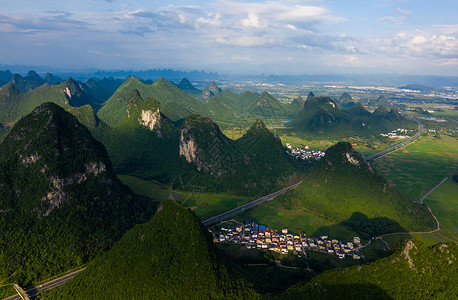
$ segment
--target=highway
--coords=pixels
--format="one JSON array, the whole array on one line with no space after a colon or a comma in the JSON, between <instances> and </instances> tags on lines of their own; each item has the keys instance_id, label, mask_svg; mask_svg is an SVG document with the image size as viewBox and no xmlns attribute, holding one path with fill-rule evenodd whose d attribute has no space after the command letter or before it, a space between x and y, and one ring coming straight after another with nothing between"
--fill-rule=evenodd
<instances>
[{"instance_id":1,"label":"highway","mask_svg":"<svg viewBox=\"0 0 458 300\"><path fill-rule=\"evenodd\" d=\"M40 293L61 285L65 283L69 280L72 279L79 273L86 269L87 268L83 268L73 272L47 282L40 285L26 290L27 295L31 298ZM11 300L15 299L22 300L21 296L19 294L15 294L17 295L14 295L4 299L5 300Z\"/></svg>"},{"instance_id":2,"label":"highway","mask_svg":"<svg viewBox=\"0 0 458 300\"><path fill-rule=\"evenodd\" d=\"M415 120L418 124L418 131L415 135L400 143L390 147L386 149L376 153L363 157L364 160L367 161L375 159L395 150L396 150L408 144L416 139L422 134L423 130L423 124L416 118L411 116L413 120Z\"/></svg>"},{"instance_id":3,"label":"highway","mask_svg":"<svg viewBox=\"0 0 458 300\"><path fill-rule=\"evenodd\" d=\"M215 223L227 218L236 214L265 202L271 200L279 195L284 193L288 190L299 186L301 182L299 182L295 184L287 187L283 189L257 199L220 214L212 217L203 221L202 223L204 226L208 226Z\"/></svg>"}]
</instances>

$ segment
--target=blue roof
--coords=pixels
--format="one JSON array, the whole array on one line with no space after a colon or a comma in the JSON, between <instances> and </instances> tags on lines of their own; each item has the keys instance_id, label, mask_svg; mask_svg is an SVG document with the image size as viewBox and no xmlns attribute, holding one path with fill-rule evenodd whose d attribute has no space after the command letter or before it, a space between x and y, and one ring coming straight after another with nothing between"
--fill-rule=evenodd
<instances>
[{"instance_id":1,"label":"blue roof","mask_svg":"<svg viewBox=\"0 0 458 300\"><path fill-rule=\"evenodd\" d=\"M259 230L266 230L266 226L264 225L259 225Z\"/></svg>"}]
</instances>

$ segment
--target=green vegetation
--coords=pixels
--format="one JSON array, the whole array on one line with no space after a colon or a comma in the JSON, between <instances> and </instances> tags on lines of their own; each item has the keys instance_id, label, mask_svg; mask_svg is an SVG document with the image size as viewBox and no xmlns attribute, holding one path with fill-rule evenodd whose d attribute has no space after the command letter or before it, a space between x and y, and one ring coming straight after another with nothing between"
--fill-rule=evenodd
<instances>
[{"instance_id":1,"label":"green vegetation","mask_svg":"<svg viewBox=\"0 0 458 300\"><path fill-rule=\"evenodd\" d=\"M179 88L185 92L192 95L192 96L197 97L201 95L202 93L202 91L194 87L194 86L187 78L183 78L177 86Z\"/></svg>"},{"instance_id":2,"label":"green vegetation","mask_svg":"<svg viewBox=\"0 0 458 300\"><path fill-rule=\"evenodd\" d=\"M445 241L451 241L458 242L458 191L458 184L450 180L448 180L424 200L424 203L430 207L435 214L439 221L441 229L440 231L430 235L426 234L424 235L430 238L431 242Z\"/></svg>"},{"instance_id":3,"label":"green vegetation","mask_svg":"<svg viewBox=\"0 0 458 300\"><path fill-rule=\"evenodd\" d=\"M289 125L299 131L324 135L331 138L337 138L347 137L352 135L365 136L376 136L381 133L385 133L396 128L401 128L410 129L416 127L416 123L412 120L406 118L393 109L389 110L382 106L377 109L373 114L369 112L359 103L347 110L339 109L336 103L330 97L314 97L305 101L304 108Z\"/></svg>"},{"instance_id":4,"label":"green vegetation","mask_svg":"<svg viewBox=\"0 0 458 300\"><path fill-rule=\"evenodd\" d=\"M18 121L0 146L0 281L26 286L75 267L82 265L110 247L132 226L148 218L152 209L151 205L135 195L116 178L104 147L92 137L88 130L71 115L53 103L44 103L30 114Z\"/></svg>"},{"instance_id":5,"label":"green vegetation","mask_svg":"<svg viewBox=\"0 0 458 300\"><path fill-rule=\"evenodd\" d=\"M148 181L132 176L119 174L118 177L123 183L127 185L137 194L149 197L155 201L166 199L173 197L178 203L191 209L198 216L202 218L207 218L226 211L253 200L253 197L241 196L233 194L225 193L204 192L198 186L194 186L194 191L192 188L187 190L185 189L190 187L191 183L187 186L185 182L181 186L180 178L176 179L175 186L177 189L172 190L171 186L164 185L153 181Z\"/></svg>"},{"instance_id":6,"label":"green vegetation","mask_svg":"<svg viewBox=\"0 0 458 300\"><path fill-rule=\"evenodd\" d=\"M98 115L102 121L111 127L115 127L121 124L127 117L127 104L131 94L135 89L143 99L153 98L159 102L162 106L169 102L174 102L176 106L179 106L183 109L192 113L198 113L204 115L209 116L210 112L203 102L186 93L173 84L162 78L161 78L152 84L145 84L133 77L128 77L126 80L110 98L106 102L103 107L99 110ZM177 121L171 117L173 116L167 116L174 121Z\"/></svg>"},{"instance_id":7,"label":"green vegetation","mask_svg":"<svg viewBox=\"0 0 458 300\"><path fill-rule=\"evenodd\" d=\"M397 192L391 189L385 179L377 174L372 165L364 162L360 154L354 150L349 143L339 143L325 151L326 155L315 165L299 187L288 194L289 204L293 209L305 209L324 216L335 223L343 223L362 234L377 235L393 231L418 230L426 230L434 228L434 220L425 207L407 200ZM387 224L391 224L388 228Z\"/></svg>"},{"instance_id":8,"label":"green vegetation","mask_svg":"<svg viewBox=\"0 0 458 300\"><path fill-rule=\"evenodd\" d=\"M155 200L159 200L158 197L166 195L161 189L163 186L158 183L152 181L148 181L132 176L128 175L118 174L117 176L120 181L131 188L133 192L139 195L145 196Z\"/></svg>"},{"instance_id":9,"label":"green vegetation","mask_svg":"<svg viewBox=\"0 0 458 300\"><path fill-rule=\"evenodd\" d=\"M302 299L306 298L329 299L345 299L357 297L372 299L450 299L455 298L458 293L458 288L456 284L456 261L458 254L458 247L456 243L439 244L429 247L416 240L409 240L399 245L393 254L368 265L351 267L342 270L328 271L318 276L308 283L295 285L283 293L276 299Z\"/></svg>"},{"instance_id":10,"label":"green vegetation","mask_svg":"<svg viewBox=\"0 0 458 300\"><path fill-rule=\"evenodd\" d=\"M229 244L217 244L218 249L222 250L231 260L231 265L251 283L252 283L255 290L264 295L270 295L282 292L299 281L310 280L315 274L309 270L306 270L308 262L305 258L299 258L292 256L287 256L281 260L280 266L275 266L275 260L280 260L280 255L270 251L260 250L246 250L244 246Z\"/></svg>"},{"instance_id":11,"label":"green vegetation","mask_svg":"<svg viewBox=\"0 0 458 300\"><path fill-rule=\"evenodd\" d=\"M5 123L13 123L31 112L40 105L46 102L52 102L62 107L76 116L80 122L89 128L93 128L98 122L93 110L88 104L92 101L91 97L86 91L81 88L81 85L74 80L70 78L65 82L55 86L43 85L32 90L26 93L22 93L13 83L9 83L0 89L0 104L2 109L0 111L0 122Z\"/></svg>"},{"instance_id":12,"label":"green vegetation","mask_svg":"<svg viewBox=\"0 0 458 300\"><path fill-rule=\"evenodd\" d=\"M243 222L248 219L255 220L261 224L264 224L268 227L273 229L280 230L284 227L286 227L292 232L304 232L311 236L327 234L331 237L342 239L351 239L358 234L355 232L342 225L336 224L322 216L311 211L303 209L294 209L285 202L285 196L280 196L272 200L250 209L235 216L234 219Z\"/></svg>"},{"instance_id":13,"label":"green vegetation","mask_svg":"<svg viewBox=\"0 0 458 300\"><path fill-rule=\"evenodd\" d=\"M138 91L134 90L130 94L126 108L126 116L129 116L120 124L114 128L103 125L97 127L93 132L94 136L104 144L109 154L117 173L132 175L145 179L152 179L159 180L163 182L169 182L184 170L185 166L180 159L178 143L179 137L179 131L171 121L160 112L159 108L159 104L155 99L151 98L143 100Z\"/></svg>"},{"instance_id":14,"label":"green vegetation","mask_svg":"<svg viewBox=\"0 0 458 300\"><path fill-rule=\"evenodd\" d=\"M55 289L45 296L45 299L186 299L255 299L259 297L256 293L244 279L236 277L230 267L224 264L224 259L214 245L211 236L191 211L180 206L175 201L165 200L160 205L154 217L147 223L135 226L109 251L105 255L89 265L87 269L67 284Z\"/></svg>"},{"instance_id":15,"label":"green vegetation","mask_svg":"<svg viewBox=\"0 0 458 300\"><path fill-rule=\"evenodd\" d=\"M188 116L182 126L180 136L180 152L191 166L195 166L199 172L192 172L188 177L195 177L194 184L211 190L235 192L242 193L246 195L265 194L278 189L287 182L293 174L297 171L298 163L286 154L279 138L268 130L262 121L257 120L245 134L237 140L233 141L225 136L211 119L196 115Z\"/></svg>"},{"instance_id":16,"label":"green vegetation","mask_svg":"<svg viewBox=\"0 0 458 300\"><path fill-rule=\"evenodd\" d=\"M408 145L397 151L377 159L374 163L381 174L389 180L391 185L405 196L411 199L415 200L432 188L443 178L453 173L458 167L458 162L457 141L454 137L443 135L439 138L429 135L423 135L416 141Z\"/></svg>"},{"instance_id":17,"label":"green vegetation","mask_svg":"<svg viewBox=\"0 0 458 300\"><path fill-rule=\"evenodd\" d=\"M237 216L237 220L242 221L251 218L276 229L285 225L294 232L305 231L308 235L328 234L333 237L344 239L349 239L356 235L366 238L388 232L430 230L434 228L434 221L426 207L407 200L397 192L391 189L384 178L376 174L372 166L365 163L357 152L347 143L339 143L327 150L326 156L315 165L299 187L290 191L286 194Z\"/></svg>"}]
</instances>

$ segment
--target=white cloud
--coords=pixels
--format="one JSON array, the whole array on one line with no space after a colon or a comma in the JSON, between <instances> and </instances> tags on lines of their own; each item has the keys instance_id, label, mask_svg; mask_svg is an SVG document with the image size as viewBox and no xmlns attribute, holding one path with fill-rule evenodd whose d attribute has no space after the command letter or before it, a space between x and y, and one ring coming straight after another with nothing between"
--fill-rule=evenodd
<instances>
[{"instance_id":1,"label":"white cloud","mask_svg":"<svg viewBox=\"0 0 458 300\"><path fill-rule=\"evenodd\" d=\"M230 58L232 59L230 60L235 61L243 61L248 62L253 60L249 57L245 56L234 56Z\"/></svg>"},{"instance_id":2,"label":"white cloud","mask_svg":"<svg viewBox=\"0 0 458 300\"><path fill-rule=\"evenodd\" d=\"M216 42L221 44L233 46L245 47L264 46L276 44L274 39L266 37L258 36L251 36L246 35L242 36L234 36L218 37L216 38Z\"/></svg>"},{"instance_id":3,"label":"white cloud","mask_svg":"<svg viewBox=\"0 0 458 300\"><path fill-rule=\"evenodd\" d=\"M412 13L412 11L406 10L404 10L398 7L397 9L396 7L396 11L397 11L402 14L407 15L413 14Z\"/></svg>"},{"instance_id":4,"label":"white cloud","mask_svg":"<svg viewBox=\"0 0 458 300\"><path fill-rule=\"evenodd\" d=\"M444 59L454 59L458 58L458 25L450 25L448 26L437 26L430 29L407 31L400 32L390 39L373 40L372 42L378 45L380 51L386 52L392 56L414 57Z\"/></svg>"},{"instance_id":5,"label":"white cloud","mask_svg":"<svg viewBox=\"0 0 458 300\"><path fill-rule=\"evenodd\" d=\"M284 22L292 24L315 23L338 23L346 21L346 19L342 17L332 16L327 9L319 6L303 5L274 1L254 2L244 2L229 0L219 0L212 6L226 16L247 16L255 14L262 20L268 20L278 22Z\"/></svg>"},{"instance_id":6,"label":"white cloud","mask_svg":"<svg viewBox=\"0 0 458 300\"><path fill-rule=\"evenodd\" d=\"M386 24L403 24L405 19L405 17L403 16L396 17L392 16L387 16L377 19L378 24L379 23Z\"/></svg>"},{"instance_id":7,"label":"white cloud","mask_svg":"<svg viewBox=\"0 0 458 300\"><path fill-rule=\"evenodd\" d=\"M244 27L251 28L249 27L260 29L267 28L268 26L268 22L264 21L260 21L259 17L255 14L251 13L248 16L248 18L242 19L239 22L242 27Z\"/></svg>"},{"instance_id":8,"label":"white cloud","mask_svg":"<svg viewBox=\"0 0 458 300\"><path fill-rule=\"evenodd\" d=\"M207 15L207 17L199 17L196 21L196 27L198 28L204 25L213 26L222 26L221 15L219 14L214 15L210 13L210 14Z\"/></svg>"},{"instance_id":9,"label":"white cloud","mask_svg":"<svg viewBox=\"0 0 458 300\"><path fill-rule=\"evenodd\" d=\"M298 29L297 27L291 24L287 24L286 23L285 28L295 31L299 30Z\"/></svg>"}]
</instances>

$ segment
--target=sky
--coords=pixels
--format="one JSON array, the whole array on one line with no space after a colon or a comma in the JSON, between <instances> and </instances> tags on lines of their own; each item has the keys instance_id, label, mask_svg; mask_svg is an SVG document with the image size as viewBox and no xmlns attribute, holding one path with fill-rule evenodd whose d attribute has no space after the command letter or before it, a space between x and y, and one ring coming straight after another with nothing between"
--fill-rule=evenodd
<instances>
[{"instance_id":1,"label":"sky","mask_svg":"<svg viewBox=\"0 0 458 300\"><path fill-rule=\"evenodd\" d=\"M199 70L238 74L304 74L343 73L350 74L385 73L458 76L458 1L454 0L304 0L265 1L213 0L206 1L106 0L0 0L0 64L47 66L77 71L86 68L140 70L169 68L179 70Z\"/></svg>"}]
</instances>

